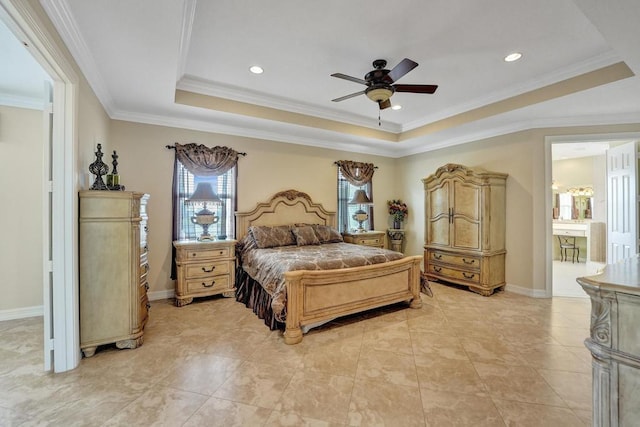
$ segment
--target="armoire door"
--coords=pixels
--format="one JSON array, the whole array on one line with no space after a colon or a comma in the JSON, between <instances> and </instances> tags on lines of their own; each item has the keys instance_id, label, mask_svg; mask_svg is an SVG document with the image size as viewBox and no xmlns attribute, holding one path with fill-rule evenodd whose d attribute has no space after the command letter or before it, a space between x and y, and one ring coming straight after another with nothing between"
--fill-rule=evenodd
<instances>
[{"instance_id":1,"label":"armoire door","mask_svg":"<svg viewBox=\"0 0 640 427\"><path fill-rule=\"evenodd\" d=\"M450 181L443 181L438 185L428 190L427 195L427 234L426 244L440 245L444 247L449 247L451 242L450 237L451 233L450 212Z\"/></svg>"},{"instance_id":2,"label":"armoire door","mask_svg":"<svg viewBox=\"0 0 640 427\"><path fill-rule=\"evenodd\" d=\"M481 250L481 203L480 199L481 193L481 187L474 184L469 184L459 179L451 180L453 190L451 196L452 217L451 219L452 225L451 246L455 248Z\"/></svg>"}]
</instances>

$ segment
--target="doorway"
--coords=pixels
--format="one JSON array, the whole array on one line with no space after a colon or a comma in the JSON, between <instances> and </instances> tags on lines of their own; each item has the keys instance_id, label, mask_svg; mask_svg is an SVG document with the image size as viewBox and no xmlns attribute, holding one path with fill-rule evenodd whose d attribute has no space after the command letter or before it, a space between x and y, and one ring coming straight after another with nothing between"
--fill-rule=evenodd
<instances>
[{"instance_id":1,"label":"doorway","mask_svg":"<svg viewBox=\"0 0 640 427\"><path fill-rule=\"evenodd\" d=\"M0 19L4 24L53 82L51 104L55 114L43 113L42 123L46 114L49 118L48 129L42 131L41 158L29 158L29 165L17 175L5 182L16 187L23 181L37 180L41 191L35 191L39 201L35 214L39 216L38 225L42 227L39 242L24 242L33 252L40 253L42 309L44 323L49 322L51 327L44 327L44 352L51 356L49 365L45 364L45 369L61 372L75 368L80 361L78 322L78 306L77 249L75 243L77 236L76 214L77 210L77 184L74 180L76 125L75 115L78 78L68 60L57 46L35 7L28 2L17 2L10 0L0 0ZM34 206L25 206L20 200L10 206L17 210L34 209ZM34 177L29 173L39 167L37 174L42 178Z\"/></svg>"},{"instance_id":2,"label":"doorway","mask_svg":"<svg viewBox=\"0 0 640 427\"><path fill-rule=\"evenodd\" d=\"M546 237L546 296L588 297L577 283L575 278L598 274L606 264L607 205L608 199L606 162L606 153L609 148L637 139L640 135L635 133L614 134L547 137L545 148L545 177ZM575 235L580 254L579 263L571 259L571 250L567 261L561 260L558 235Z\"/></svg>"}]
</instances>

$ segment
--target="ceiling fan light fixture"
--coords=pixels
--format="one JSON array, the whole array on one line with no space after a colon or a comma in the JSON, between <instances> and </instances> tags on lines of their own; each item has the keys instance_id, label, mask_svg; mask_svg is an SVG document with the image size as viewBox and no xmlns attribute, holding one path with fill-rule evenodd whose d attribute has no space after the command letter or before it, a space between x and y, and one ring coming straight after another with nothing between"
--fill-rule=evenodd
<instances>
[{"instance_id":1,"label":"ceiling fan light fixture","mask_svg":"<svg viewBox=\"0 0 640 427\"><path fill-rule=\"evenodd\" d=\"M256 74L262 74L264 71L262 67L255 65L254 65L249 68L249 69L251 73Z\"/></svg>"},{"instance_id":2,"label":"ceiling fan light fixture","mask_svg":"<svg viewBox=\"0 0 640 427\"><path fill-rule=\"evenodd\" d=\"M386 87L374 87L365 91L366 96L373 101L378 102L382 102L388 100L393 94L393 90Z\"/></svg>"},{"instance_id":3,"label":"ceiling fan light fixture","mask_svg":"<svg viewBox=\"0 0 640 427\"><path fill-rule=\"evenodd\" d=\"M391 109L394 110L398 110L402 109L402 106L398 104L396 104L392 106Z\"/></svg>"},{"instance_id":4,"label":"ceiling fan light fixture","mask_svg":"<svg viewBox=\"0 0 640 427\"><path fill-rule=\"evenodd\" d=\"M507 62L513 62L518 60L522 58L522 53L518 52L514 52L504 57L504 61Z\"/></svg>"}]
</instances>

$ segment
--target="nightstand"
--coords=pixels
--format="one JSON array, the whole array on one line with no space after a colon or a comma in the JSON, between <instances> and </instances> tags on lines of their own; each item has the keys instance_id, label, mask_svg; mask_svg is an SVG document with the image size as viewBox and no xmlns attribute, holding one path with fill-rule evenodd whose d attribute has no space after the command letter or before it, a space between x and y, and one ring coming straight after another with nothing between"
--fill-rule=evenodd
<instances>
[{"instance_id":1,"label":"nightstand","mask_svg":"<svg viewBox=\"0 0 640 427\"><path fill-rule=\"evenodd\" d=\"M235 248L236 240L219 240L215 241L173 241L176 251L177 279L175 285L175 292L176 306L180 307L191 303L194 297L201 297L219 294L229 297L235 296Z\"/></svg>"},{"instance_id":2,"label":"nightstand","mask_svg":"<svg viewBox=\"0 0 640 427\"><path fill-rule=\"evenodd\" d=\"M381 248L385 247L385 231L367 231L365 232L346 232L342 234L343 236L344 242L356 244L360 245L371 246Z\"/></svg>"}]
</instances>

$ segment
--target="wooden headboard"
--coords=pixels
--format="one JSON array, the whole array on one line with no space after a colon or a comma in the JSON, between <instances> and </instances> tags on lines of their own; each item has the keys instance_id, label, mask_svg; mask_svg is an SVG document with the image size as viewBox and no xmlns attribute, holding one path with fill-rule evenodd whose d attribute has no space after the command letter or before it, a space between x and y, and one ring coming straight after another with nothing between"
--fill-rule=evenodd
<instances>
[{"instance_id":1,"label":"wooden headboard","mask_svg":"<svg viewBox=\"0 0 640 427\"><path fill-rule=\"evenodd\" d=\"M269 201L257 204L256 208L248 212L236 212L237 239L239 240L246 235L249 227L253 225L257 226L262 225L266 226L287 225L298 223L319 224L328 225L335 228L336 224L336 213L325 210L321 204L314 203L308 194L295 190L287 190L275 194Z\"/></svg>"}]
</instances>

